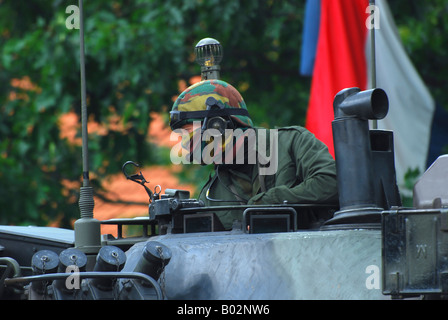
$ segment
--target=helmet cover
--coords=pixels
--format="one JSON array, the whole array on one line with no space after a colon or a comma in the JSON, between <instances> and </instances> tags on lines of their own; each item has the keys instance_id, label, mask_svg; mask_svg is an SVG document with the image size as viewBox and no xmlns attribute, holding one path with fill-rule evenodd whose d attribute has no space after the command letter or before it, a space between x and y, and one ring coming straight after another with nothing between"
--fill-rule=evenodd
<instances>
[{"instance_id":1,"label":"helmet cover","mask_svg":"<svg viewBox=\"0 0 448 320\"><path fill-rule=\"evenodd\" d=\"M212 97L222 104L229 113L231 118L236 126L241 127L253 127L253 123L248 114L246 105L240 93L231 85L221 80L205 80L192 85L180 94L173 105L170 115L171 120L170 125L173 130L179 128L188 123L199 120L200 121L204 118L203 113L194 113L197 111L203 111L207 109L206 102L207 98ZM184 112L190 116L178 116ZM195 114L199 116L195 118Z\"/></svg>"}]
</instances>

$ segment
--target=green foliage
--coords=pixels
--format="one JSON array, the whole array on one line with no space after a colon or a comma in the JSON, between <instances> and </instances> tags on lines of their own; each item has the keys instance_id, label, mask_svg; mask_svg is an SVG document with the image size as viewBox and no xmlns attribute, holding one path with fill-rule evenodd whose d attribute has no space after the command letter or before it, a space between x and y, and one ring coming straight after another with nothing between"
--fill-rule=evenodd
<instances>
[{"instance_id":1,"label":"green foliage","mask_svg":"<svg viewBox=\"0 0 448 320\"><path fill-rule=\"evenodd\" d=\"M413 189L415 184L420 177L421 173L419 169L415 168L416 169L408 169L404 177L404 184L401 189L401 193L402 205L405 207L412 207L413 205Z\"/></svg>"},{"instance_id":2,"label":"green foliage","mask_svg":"<svg viewBox=\"0 0 448 320\"><path fill-rule=\"evenodd\" d=\"M423 80L430 90L435 99L448 110L448 96L446 93L446 76L448 73L448 65L446 61L448 54L448 49L446 42L448 31L448 7L445 0L431 0L423 1L396 0L388 2L394 15L400 36L405 47L410 57Z\"/></svg>"},{"instance_id":3,"label":"green foliage","mask_svg":"<svg viewBox=\"0 0 448 320\"><path fill-rule=\"evenodd\" d=\"M225 56L222 66L223 78L238 87L247 101L255 122L263 125L303 123L306 106L306 95L296 95L300 90L307 92L308 79L300 80L297 73L303 12L303 4L299 1L266 1L252 0L224 2L220 1L115 1L98 0L84 2L87 93L89 118L103 125L107 134L91 133L89 137L90 171L96 188L104 175L119 171L123 162L131 159L142 164L158 162L165 157L147 142L146 135L151 111L167 112L171 107L173 97L178 94L178 81L182 79L188 82L191 77L199 74L199 68L192 57L193 48L201 38L216 37L224 46ZM67 194L67 183L80 183L82 157L80 147L60 138L59 116L70 111L80 114L79 45L79 30L66 28L66 21L70 13L65 13L67 5L78 5L77 1L41 0L37 1L2 1L0 7L0 75L3 85L0 89L0 177L2 184L0 191L0 224L43 224L63 216L62 224L68 227L70 220L78 218L77 194ZM27 80L28 86L16 86L13 79ZM111 124L108 120L117 114L120 118L119 123Z\"/></svg>"}]
</instances>

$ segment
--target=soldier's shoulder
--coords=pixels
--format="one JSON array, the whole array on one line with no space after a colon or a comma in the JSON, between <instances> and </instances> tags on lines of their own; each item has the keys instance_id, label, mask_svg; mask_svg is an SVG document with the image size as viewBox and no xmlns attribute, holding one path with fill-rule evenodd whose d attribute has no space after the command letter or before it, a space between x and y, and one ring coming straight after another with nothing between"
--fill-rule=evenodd
<instances>
[{"instance_id":1,"label":"soldier's shoulder","mask_svg":"<svg viewBox=\"0 0 448 320\"><path fill-rule=\"evenodd\" d=\"M289 126L277 128L279 132L285 132L301 134L306 133L310 133L306 128L301 126L296 125L294 126Z\"/></svg>"}]
</instances>

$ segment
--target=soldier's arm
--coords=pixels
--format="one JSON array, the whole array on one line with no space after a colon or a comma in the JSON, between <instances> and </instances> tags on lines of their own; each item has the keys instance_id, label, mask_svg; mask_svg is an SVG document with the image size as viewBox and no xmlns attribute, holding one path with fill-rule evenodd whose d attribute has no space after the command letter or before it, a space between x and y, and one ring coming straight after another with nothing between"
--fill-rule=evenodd
<instances>
[{"instance_id":1,"label":"soldier's arm","mask_svg":"<svg viewBox=\"0 0 448 320\"><path fill-rule=\"evenodd\" d=\"M291 153L296 166L296 173L298 184L294 186L278 185L261 194L254 196L249 202L249 204L269 204L282 203L286 200L290 203L317 203L336 204L338 200L336 172L335 161L329 153L327 148L322 142L316 139L309 131L305 131L295 133L292 137L291 147L292 147Z\"/></svg>"}]
</instances>

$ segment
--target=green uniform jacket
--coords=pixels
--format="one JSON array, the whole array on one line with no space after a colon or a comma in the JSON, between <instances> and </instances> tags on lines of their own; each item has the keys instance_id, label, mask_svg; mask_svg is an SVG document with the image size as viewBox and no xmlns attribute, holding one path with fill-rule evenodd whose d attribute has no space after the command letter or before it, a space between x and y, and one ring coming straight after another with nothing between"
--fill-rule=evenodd
<instances>
[{"instance_id":1,"label":"green uniform jacket","mask_svg":"<svg viewBox=\"0 0 448 320\"><path fill-rule=\"evenodd\" d=\"M257 165L250 164L244 165L217 165L215 171L201 191L199 199L203 200L206 206L232 205L243 204L267 204L298 203L336 204L338 200L336 172L335 163L326 146L311 133L303 127L296 126L276 129L278 133L278 167L274 174L264 176L265 192L262 191L261 184L258 175L259 169ZM242 221L242 210L215 211L225 229L231 229L234 220ZM266 139L269 145L269 138Z\"/></svg>"}]
</instances>

